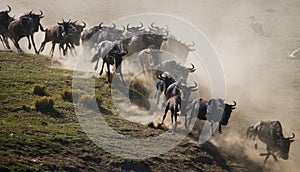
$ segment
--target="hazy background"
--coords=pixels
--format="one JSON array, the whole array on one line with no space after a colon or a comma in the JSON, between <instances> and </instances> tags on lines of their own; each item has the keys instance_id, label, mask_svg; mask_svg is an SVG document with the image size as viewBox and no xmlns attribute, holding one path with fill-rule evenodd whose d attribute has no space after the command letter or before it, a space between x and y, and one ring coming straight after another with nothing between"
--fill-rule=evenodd
<instances>
[{"instance_id":1,"label":"hazy background","mask_svg":"<svg viewBox=\"0 0 300 172\"><path fill-rule=\"evenodd\" d=\"M20 0L16 1L0 0L0 10L5 10L7 4L12 7L11 15L18 17L26 12L43 10L45 16L41 21L44 27L54 26L58 21L71 19L86 22L89 28L102 22L109 23L126 16L142 13L159 13L166 14L184 19L196 27L204 33L215 48L223 65L226 79L227 101L237 100L237 110L233 112L229 125L223 129L224 135L217 135L223 140L217 139L215 144L222 143L222 150L234 152L237 157L244 151L252 159L259 163L263 163L263 158L258 156L259 151L255 151L252 142L245 139L245 133L248 126L261 120L278 120L282 123L285 136L291 136L291 132L296 133L296 140L291 147L289 160L285 161L281 159L277 164L271 157L266 167L266 171L299 171L300 155L300 121L299 117L300 91L300 55L293 59L288 57L289 53L300 46L300 0L193 0L189 1L171 0L153 0L149 1L133 0L88 0L84 1L76 0ZM255 34L249 25L249 16L254 16L258 22L262 24L266 35L261 37ZM39 32L36 36L36 44L38 48L44 36ZM27 51L27 40L23 39L22 48ZM43 53L48 55L50 46L48 42ZM265 151L265 145L259 142L260 151ZM275 9L272 14L267 9ZM243 150L234 148L244 146ZM232 146L237 143L240 146Z\"/></svg>"}]
</instances>

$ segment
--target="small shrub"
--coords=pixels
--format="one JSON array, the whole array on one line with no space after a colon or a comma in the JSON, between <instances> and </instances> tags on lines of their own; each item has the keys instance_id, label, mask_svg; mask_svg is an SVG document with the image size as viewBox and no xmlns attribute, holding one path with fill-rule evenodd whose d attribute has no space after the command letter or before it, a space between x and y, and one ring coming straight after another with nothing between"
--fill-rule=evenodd
<instances>
[{"instance_id":1,"label":"small shrub","mask_svg":"<svg viewBox=\"0 0 300 172\"><path fill-rule=\"evenodd\" d=\"M73 97L76 98L80 97L79 96L79 95L78 91L74 91L73 89L67 89L65 90L60 94L63 100L66 101L72 102L73 101Z\"/></svg>"},{"instance_id":2,"label":"small shrub","mask_svg":"<svg viewBox=\"0 0 300 172\"><path fill-rule=\"evenodd\" d=\"M96 96L96 98L93 94L92 96L90 95L84 95L80 98L79 102L83 104L84 107L93 109L97 107L94 107L94 103L95 103L94 101L96 100L96 103L98 107L100 107L102 103L102 99L101 101L100 96Z\"/></svg>"},{"instance_id":3,"label":"small shrub","mask_svg":"<svg viewBox=\"0 0 300 172\"><path fill-rule=\"evenodd\" d=\"M52 110L54 105L54 102L52 98L48 97L44 96L46 97L42 97L38 99L35 99L34 101L34 105L37 111L41 111L42 112L50 110Z\"/></svg>"},{"instance_id":4,"label":"small shrub","mask_svg":"<svg viewBox=\"0 0 300 172\"><path fill-rule=\"evenodd\" d=\"M142 95L146 97L148 97L150 93L150 91L145 87L145 83L141 80L136 78L131 82L130 87L130 89L134 90L138 92Z\"/></svg>"},{"instance_id":5,"label":"small shrub","mask_svg":"<svg viewBox=\"0 0 300 172\"><path fill-rule=\"evenodd\" d=\"M47 96L48 95L46 86L42 84L34 84L33 89L32 87L32 92L37 95L42 96Z\"/></svg>"}]
</instances>

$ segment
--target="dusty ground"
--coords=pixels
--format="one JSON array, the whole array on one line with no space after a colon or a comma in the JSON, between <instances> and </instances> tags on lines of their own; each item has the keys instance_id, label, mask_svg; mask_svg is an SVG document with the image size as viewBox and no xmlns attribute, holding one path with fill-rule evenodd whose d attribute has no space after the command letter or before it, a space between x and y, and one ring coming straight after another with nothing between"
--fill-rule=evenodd
<instances>
[{"instance_id":1,"label":"dusty ground","mask_svg":"<svg viewBox=\"0 0 300 172\"><path fill-rule=\"evenodd\" d=\"M300 132L298 115L300 111L299 106L300 99L299 84L300 66L299 55L294 60L288 57L289 52L300 46L299 37L299 22L300 15L299 8L300 2L296 0L280 1L263 0L231 1L192 1L188 3L181 1L172 1L172 6L169 1L157 1L141 2L136 0L128 1L73 1L53 1L49 2L29 1L16 2L3 0L0 4L2 10L7 4L12 7L12 14L18 16L30 10L43 10L45 17L42 22L45 27L53 26L58 20L69 18L80 21L86 21L90 27L102 21L109 23L125 16L141 13L163 13L184 19L202 31L207 37L215 48L223 65L227 86L226 101L237 100L238 108L233 114L228 127L224 128L224 134L212 142L219 147L219 150L237 161L245 161L249 159L257 164L261 164L263 160L254 149L251 141L245 141L245 131L250 124L262 120L280 120L283 126L285 135L290 135L293 131L296 135L296 142L291 145L290 159L286 161L281 160L277 163L271 161L265 166L265 171L287 171L299 171L298 167L300 151L297 137L300 136ZM255 34L249 26L249 16L253 16L264 26L265 36L261 37ZM43 34L36 34L37 46L43 40ZM25 51L27 43L23 39L22 44ZM264 151L264 145L259 143L260 151ZM270 13L267 9L274 9L275 13ZM49 48L43 52L48 55Z\"/></svg>"}]
</instances>

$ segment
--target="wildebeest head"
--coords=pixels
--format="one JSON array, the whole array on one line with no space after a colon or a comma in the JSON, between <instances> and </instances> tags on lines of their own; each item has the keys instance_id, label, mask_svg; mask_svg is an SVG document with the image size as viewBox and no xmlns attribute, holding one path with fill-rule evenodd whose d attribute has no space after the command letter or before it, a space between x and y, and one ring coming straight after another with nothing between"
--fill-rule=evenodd
<instances>
[{"instance_id":1,"label":"wildebeest head","mask_svg":"<svg viewBox=\"0 0 300 172\"><path fill-rule=\"evenodd\" d=\"M69 35L71 33L76 32L76 28L74 27L70 21L72 20L70 20L67 22L62 19L62 22L58 22L56 23L60 26L61 30L62 28L63 36Z\"/></svg>"},{"instance_id":2,"label":"wildebeest head","mask_svg":"<svg viewBox=\"0 0 300 172\"><path fill-rule=\"evenodd\" d=\"M178 83L179 89L181 89L181 90L183 94L183 99L187 101L188 101L189 98L192 92L197 91L197 86L198 86L197 82L194 81L194 85L187 86L183 81L183 80L182 78L181 82Z\"/></svg>"},{"instance_id":3,"label":"wildebeest head","mask_svg":"<svg viewBox=\"0 0 300 172\"><path fill-rule=\"evenodd\" d=\"M294 141L293 139L295 138L295 134L293 133L292 132L292 137L282 138L278 140L278 146L280 147L279 150L279 155L282 159L287 160L289 157L290 144Z\"/></svg>"},{"instance_id":4,"label":"wildebeest head","mask_svg":"<svg viewBox=\"0 0 300 172\"><path fill-rule=\"evenodd\" d=\"M8 26L10 22L14 20L14 18L9 16L9 14L7 14L11 11L11 7L9 6L8 5L8 10L2 11L0 13L0 33L7 32L8 30Z\"/></svg>"},{"instance_id":5,"label":"wildebeest head","mask_svg":"<svg viewBox=\"0 0 300 172\"><path fill-rule=\"evenodd\" d=\"M232 105L226 103L225 106L224 111L222 117L222 119L220 123L223 125L227 125L232 112L235 108L236 104L236 103L234 100Z\"/></svg>"},{"instance_id":6,"label":"wildebeest head","mask_svg":"<svg viewBox=\"0 0 300 172\"><path fill-rule=\"evenodd\" d=\"M86 23L85 22L81 22L83 23L82 25L78 24L77 25L77 21L73 21L75 22L71 22L71 26L72 24L74 28L74 32L71 32L71 43L73 43L77 46L81 45L80 44L80 40L81 34L82 33L84 28L86 27Z\"/></svg>"},{"instance_id":7,"label":"wildebeest head","mask_svg":"<svg viewBox=\"0 0 300 172\"><path fill-rule=\"evenodd\" d=\"M140 22L140 26L133 27L129 27L130 23L128 23L126 29L127 29L127 33L128 31L131 35L135 35L145 30L146 29L141 29L143 28L143 24L144 23Z\"/></svg>"},{"instance_id":8,"label":"wildebeest head","mask_svg":"<svg viewBox=\"0 0 300 172\"><path fill-rule=\"evenodd\" d=\"M45 31L44 30L40 22L40 19L44 17L43 14L43 13L40 9L40 14L35 14L31 12L33 11L31 11L28 13L20 17L21 23L22 23L27 26L29 30L26 31L30 33L38 32L38 28L40 27L41 31ZM25 26L24 28L26 28Z\"/></svg>"},{"instance_id":9,"label":"wildebeest head","mask_svg":"<svg viewBox=\"0 0 300 172\"><path fill-rule=\"evenodd\" d=\"M169 28L167 24L166 27L167 28L156 26L155 26L154 22L149 26L151 27L148 27L151 33L154 33L160 35L165 35L163 34L168 35L169 33Z\"/></svg>"}]
</instances>

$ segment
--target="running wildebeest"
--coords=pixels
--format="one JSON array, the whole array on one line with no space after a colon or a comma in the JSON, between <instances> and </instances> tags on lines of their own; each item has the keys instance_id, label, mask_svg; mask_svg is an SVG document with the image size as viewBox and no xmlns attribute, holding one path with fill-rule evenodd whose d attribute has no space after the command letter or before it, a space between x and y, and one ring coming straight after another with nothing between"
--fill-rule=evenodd
<instances>
[{"instance_id":1,"label":"running wildebeest","mask_svg":"<svg viewBox=\"0 0 300 172\"><path fill-rule=\"evenodd\" d=\"M265 164L270 155L272 155L275 160L276 161L277 161L277 157L276 157L275 153L279 153L277 155L286 161L289 157L290 144L294 141L295 135L293 132L292 135L294 136L285 138L283 135L282 126L280 122L278 121L259 121L259 122L255 124L251 124L251 125L247 130L247 138L252 138L255 144L255 149L257 149L257 144L256 139L255 141L256 136L264 143L267 145L266 150L267 148L267 153L261 153L260 156L266 156L264 162Z\"/></svg>"},{"instance_id":2,"label":"running wildebeest","mask_svg":"<svg viewBox=\"0 0 300 172\"><path fill-rule=\"evenodd\" d=\"M192 109L188 125L188 129L189 127L193 118L195 114L196 116L197 114L197 118L201 120L208 120L210 124L210 133L213 137L213 123L215 122L219 122L218 129L218 131L221 135L222 131L222 125L227 125L232 112L235 109L236 103L234 100L232 105L226 103L225 104L223 99L211 99L208 101L202 98L199 98L192 101Z\"/></svg>"},{"instance_id":3,"label":"running wildebeest","mask_svg":"<svg viewBox=\"0 0 300 172\"><path fill-rule=\"evenodd\" d=\"M177 96L172 96L172 97L168 99L165 109L165 110L161 124L163 124L166 117L168 111L170 110L171 112L171 120L173 125L173 122L173 118L174 116L175 126L174 124L173 127L172 133L174 134L176 130L177 126L177 118L179 114L179 112L181 108L181 96L179 95L175 95Z\"/></svg>"},{"instance_id":4,"label":"running wildebeest","mask_svg":"<svg viewBox=\"0 0 300 172\"><path fill-rule=\"evenodd\" d=\"M63 20L62 22L57 22L57 25L54 26L49 28L50 29L46 29L44 41L41 44L39 51L38 51L39 53L43 51L46 44L46 43L51 41L52 43L52 47L50 51L50 56L53 57L53 54L55 49L55 45L58 44L59 44L59 50L60 52L62 48L63 50L63 46L65 42L65 41L69 35L71 33L76 31L74 27L71 25L70 21L67 22Z\"/></svg>"},{"instance_id":5,"label":"running wildebeest","mask_svg":"<svg viewBox=\"0 0 300 172\"><path fill-rule=\"evenodd\" d=\"M31 49L31 45L30 40L31 40L36 54L38 54L38 52L35 45L34 38L34 34L36 31L37 33L39 29L44 32L45 31L42 26L40 22L40 19L44 17L42 11L40 11L40 14L35 14L30 11L30 12L24 15L19 17L20 18L11 22L10 23L8 27L9 32L9 36L14 44L18 51L18 52L22 52L22 50L19 45L19 40L24 37L27 37L28 41L28 49Z\"/></svg>"},{"instance_id":6,"label":"running wildebeest","mask_svg":"<svg viewBox=\"0 0 300 172\"><path fill-rule=\"evenodd\" d=\"M126 55L128 53L125 49L125 52L121 52L120 49L116 43L109 41L102 41L98 46L97 52L93 55L91 62L93 62L97 61L95 66L94 70L97 70L98 66L99 59L102 58L102 66L99 74L102 75L105 62L107 66L107 70L108 74L107 73L108 78L108 82L111 82L110 73L110 65L114 65L116 74L117 73L120 73L121 78L123 83L125 83L123 78L121 66L122 61L122 57Z\"/></svg>"},{"instance_id":7,"label":"running wildebeest","mask_svg":"<svg viewBox=\"0 0 300 172\"><path fill-rule=\"evenodd\" d=\"M15 19L12 17L10 17L8 13L12 12L11 11L11 7L9 6L8 5L8 10L2 11L0 13L0 39L2 43L4 48L9 49L10 49L10 46L8 41L9 33L8 28L9 24Z\"/></svg>"},{"instance_id":8,"label":"running wildebeest","mask_svg":"<svg viewBox=\"0 0 300 172\"><path fill-rule=\"evenodd\" d=\"M86 23L82 21L83 25L77 24L77 21L75 21L70 23L74 29L69 34L64 41L65 46L66 45L65 49L63 49L63 54L66 55L69 48L71 55L74 55L73 50L75 53L76 56L77 54L77 53L75 49L75 46L79 46L80 44L81 33L82 33L84 28L86 27Z\"/></svg>"}]
</instances>

